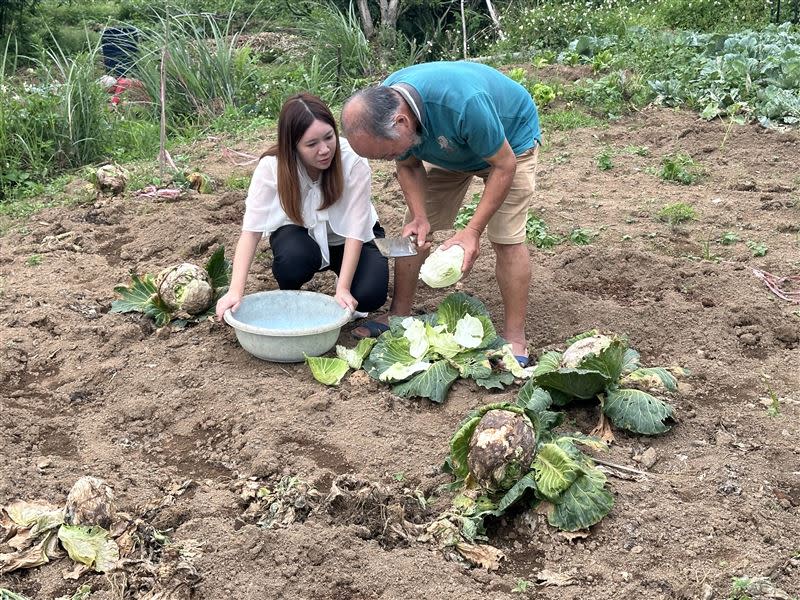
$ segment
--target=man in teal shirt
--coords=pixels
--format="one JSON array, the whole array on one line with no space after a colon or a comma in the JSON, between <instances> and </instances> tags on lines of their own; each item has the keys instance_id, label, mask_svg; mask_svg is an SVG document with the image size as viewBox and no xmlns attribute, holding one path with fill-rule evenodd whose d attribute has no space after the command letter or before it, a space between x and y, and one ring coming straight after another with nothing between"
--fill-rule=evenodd
<instances>
[{"instance_id":1,"label":"man in teal shirt","mask_svg":"<svg viewBox=\"0 0 800 600\"><path fill-rule=\"evenodd\" d=\"M360 90L347 101L342 112L342 128L355 152L370 159L395 159L397 174L408 208L402 235L416 235L420 248L418 256L396 259L394 292L389 314L407 315L411 312L419 270L429 251L428 233L451 228L473 176L481 177L485 183L483 194L470 223L442 244L443 249L458 243L464 250L463 272L470 271L479 253L479 239L485 228L496 255L495 271L504 306L503 333L521 364L527 364L528 356L525 326L531 269L525 233L528 206L534 191L537 151L541 136L536 106L527 90L497 70L479 63L457 62L434 62L409 67L393 73L381 85ZM366 323L368 334L378 334L386 325L378 322Z\"/></svg>"}]
</instances>

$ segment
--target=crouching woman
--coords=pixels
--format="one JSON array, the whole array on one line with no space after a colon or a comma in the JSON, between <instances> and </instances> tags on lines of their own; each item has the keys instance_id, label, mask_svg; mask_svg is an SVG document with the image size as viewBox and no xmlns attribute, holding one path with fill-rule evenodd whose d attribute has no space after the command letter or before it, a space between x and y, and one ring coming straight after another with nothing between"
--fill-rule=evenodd
<instances>
[{"instance_id":1,"label":"crouching woman","mask_svg":"<svg viewBox=\"0 0 800 600\"><path fill-rule=\"evenodd\" d=\"M221 319L227 308L236 310L244 293L247 276L260 239L268 235L273 254L273 274L281 290L296 290L312 279L315 273L330 269L338 275L335 298L342 307L367 312L380 308L386 302L388 287L388 261L380 254L372 239L385 236L370 198L371 172L367 161L353 152L345 139L339 137L335 121L330 109L318 98L305 92L287 98L279 115L277 144L265 152L254 172L248 193L241 235L236 248L229 291L216 303L216 316Z\"/></svg>"}]
</instances>

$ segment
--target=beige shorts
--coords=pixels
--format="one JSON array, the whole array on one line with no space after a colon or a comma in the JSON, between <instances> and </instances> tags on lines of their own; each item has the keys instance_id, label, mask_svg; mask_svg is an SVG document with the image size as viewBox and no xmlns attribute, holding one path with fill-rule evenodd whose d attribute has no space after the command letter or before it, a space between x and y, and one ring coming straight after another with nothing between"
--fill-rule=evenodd
<instances>
[{"instance_id":1,"label":"beige shorts","mask_svg":"<svg viewBox=\"0 0 800 600\"><path fill-rule=\"evenodd\" d=\"M508 196L490 220L487 227L487 234L490 241L499 244L514 244L526 242L526 224L529 206L535 191L535 181L539 144L517 156L516 172ZM428 163L423 163L427 173L426 208L427 217L431 225L431 232L452 229L457 215L473 177L480 177L485 183L489 173L489 168L478 171L462 172L447 170ZM405 217L406 224L412 219L407 209Z\"/></svg>"}]
</instances>

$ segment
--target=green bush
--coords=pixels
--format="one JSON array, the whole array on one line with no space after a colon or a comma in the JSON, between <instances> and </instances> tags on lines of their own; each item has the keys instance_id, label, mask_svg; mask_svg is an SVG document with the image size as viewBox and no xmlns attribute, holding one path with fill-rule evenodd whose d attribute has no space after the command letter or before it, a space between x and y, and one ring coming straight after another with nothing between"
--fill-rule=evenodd
<instances>
[{"instance_id":1,"label":"green bush","mask_svg":"<svg viewBox=\"0 0 800 600\"><path fill-rule=\"evenodd\" d=\"M5 79L0 68L0 86L5 90L0 96L0 164L4 166L0 172L0 201L26 194L46 179L60 172L100 160L107 155L111 136L108 95L97 82L98 46L73 58L66 56L56 45L56 50L50 51L46 62L40 62L38 70L28 70L25 80Z\"/></svg>"},{"instance_id":2,"label":"green bush","mask_svg":"<svg viewBox=\"0 0 800 600\"><path fill-rule=\"evenodd\" d=\"M754 26L762 26L768 24L771 1L764 0L661 0L654 4L654 25L674 29L679 29L704 32L734 30L741 29L743 25Z\"/></svg>"},{"instance_id":3,"label":"green bush","mask_svg":"<svg viewBox=\"0 0 800 600\"><path fill-rule=\"evenodd\" d=\"M628 23L634 19L629 3L610 0L599 0L591 3L592 7L588 9L585 0L544 0L539 2L516 5L504 16L503 21L508 38L506 45L517 47L561 50L572 40L581 35L592 35L599 36L612 34L617 35L623 34Z\"/></svg>"},{"instance_id":4,"label":"green bush","mask_svg":"<svg viewBox=\"0 0 800 600\"><path fill-rule=\"evenodd\" d=\"M633 107L641 106L647 103L652 95L651 91L642 84L641 78L627 71L619 70L597 79L587 78L579 81L575 88L570 91L570 98L577 100L596 114L611 118L619 117L626 113Z\"/></svg>"}]
</instances>

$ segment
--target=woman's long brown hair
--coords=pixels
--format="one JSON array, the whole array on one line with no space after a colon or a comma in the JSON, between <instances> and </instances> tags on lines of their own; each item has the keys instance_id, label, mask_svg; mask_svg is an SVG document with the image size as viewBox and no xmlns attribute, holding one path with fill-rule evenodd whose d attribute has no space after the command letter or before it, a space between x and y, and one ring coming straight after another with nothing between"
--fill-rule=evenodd
<instances>
[{"instance_id":1,"label":"woman's long brown hair","mask_svg":"<svg viewBox=\"0 0 800 600\"><path fill-rule=\"evenodd\" d=\"M283 105L278 122L278 141L261 156L275 156L277 160L278 193L283 210L294 223L304 227L301 207L302 203L298 173L298 161L297 144L313 122L318 120L330 125L333 129L337 142L333 160L328 168L321 172L322 203L317 210L328 208L338 200L344 188L338 131L335 120L330 110L320 98L307 93L299 93L289 97Z\"/></svg>"}]
</instances>

